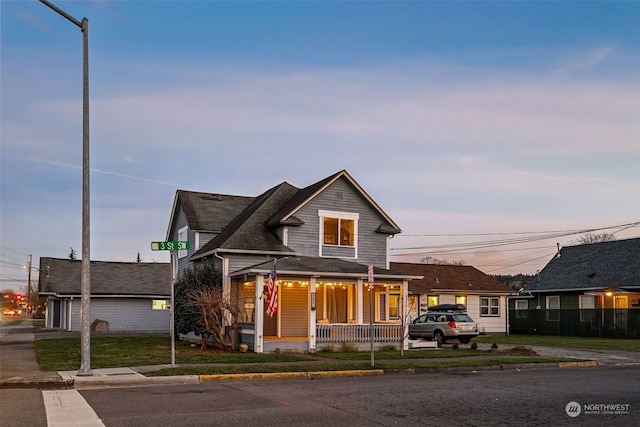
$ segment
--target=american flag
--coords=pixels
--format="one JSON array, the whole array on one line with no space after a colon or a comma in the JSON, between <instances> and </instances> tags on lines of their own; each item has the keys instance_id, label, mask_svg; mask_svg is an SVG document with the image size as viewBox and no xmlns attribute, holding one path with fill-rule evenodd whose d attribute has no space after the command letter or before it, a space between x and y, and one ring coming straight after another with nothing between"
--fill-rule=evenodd
<instances>
[{"instance_id":1,"label":"american flag","mask_svg":"<svg viewBox=\"0 0 640 427\"><path fill-rule=\"evenodd\" d=\"M275 316L277 310L277 306L278 292L276 284L276 260L275 260L271 271L268 276L267 283L267 289L265 301L268 305L265 313L271 317Z\"/></svg>"}]
</instances>

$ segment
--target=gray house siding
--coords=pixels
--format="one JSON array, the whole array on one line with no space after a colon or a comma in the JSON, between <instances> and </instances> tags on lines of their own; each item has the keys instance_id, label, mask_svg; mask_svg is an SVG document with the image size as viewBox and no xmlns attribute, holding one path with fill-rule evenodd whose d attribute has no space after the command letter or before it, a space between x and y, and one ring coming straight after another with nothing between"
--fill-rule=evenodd
<instances>
[{"instance_id":1,"label":"gray house siding","mask_svg":"<svg viewBox=\"0 0 640 427\"><path fill-rule=\"evenodd\" d=\"M108 322L109 331L154 331L158 332L165 331L169 334L170 310L152 310L152 299L130 298L91 298L90 323L98 319L103 320ZM71 305L71 320L70 331L81 331L80 309L81 305L79 299L74 299ZM68 324L62 326L69 328Z\"/></svg>"},{"instance_id":2,"label":"gray house siding","mask_svg":"<svg viewBox=\"0 0 640 427\"><path fill-rule=\"evenodd\" d=\"M386 261L387 235L374 232L383 220L348 182L343 178L333 183L293 215L305 222L302 226L289 227L288 238L288 245L301 255L314 256L327 256L340 257L362 263L371 264L386 269ZM354 258L355 254L353 248L325 247L322 254L320 254L320 220L318 214L320 210L359 213L357 244L357 258Z\"/></svg>"}]
</instances>

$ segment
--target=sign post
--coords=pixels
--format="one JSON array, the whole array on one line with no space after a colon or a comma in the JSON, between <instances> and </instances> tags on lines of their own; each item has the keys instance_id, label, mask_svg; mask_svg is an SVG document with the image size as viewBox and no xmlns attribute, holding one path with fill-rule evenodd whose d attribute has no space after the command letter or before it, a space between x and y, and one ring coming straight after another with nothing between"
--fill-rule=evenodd
<instances>
[{"instance_id":1,"label":"sign post","mask_svg":"<svg viewBox=\"0 0 640 427\"><path fill-rule=\"evenodd\" d=\"M374 274L373 265L368 265L368 275L369 297L369 306L370 328L369 332L370 336L370 342L371 362L371 366L374 367L374 337L373 318L374 314L373 309L373 296L374 278Z\"/></svg>"},{"instance_id":2,"label":"sign post","mask_svg":"<svg viewBox=\"0 0 640 427\"><path fill-rule=\"evenodd\" d=\"M171 281L170 302L170 326L171 348L171 368L175 367L175 329L174 324L175 312L174 291L175 283L177 279L178 256L178 251L183 250L189 250L189 241L166 241L164 242L151 242L151 248L153 251L164 250L169 250L171 255L170 262L171 275L172 275Z\"/></svg>"}]
</instances>

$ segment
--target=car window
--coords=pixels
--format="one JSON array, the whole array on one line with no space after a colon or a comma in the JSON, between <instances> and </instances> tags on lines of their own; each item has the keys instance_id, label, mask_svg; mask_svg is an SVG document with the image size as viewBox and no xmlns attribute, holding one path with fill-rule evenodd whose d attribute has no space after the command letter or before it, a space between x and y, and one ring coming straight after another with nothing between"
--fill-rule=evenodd
<instances>
[{"instance_id":1,"label":"car window","mask_svg":"<svg viewBox=\"0 0 640 427\"><path fill-rule=\"evenodd\" d=\"M424 323L426 320L426 315L422 315L418 317L413 323Z\"/></svg>"},{"instance_id":2,"label":"car window","mask_svg":"<svg viewBox=\"0 0 640 427\"><path fill-rule=\"evenodd\" d=\"M440 315L437 320L439 322L447 322L447 318L446 315Z\"/></svg>"},{"instance_id":3,"label":"car window","mask_svg":"<svg viewBox=\"0 0 640 427\"><path fill-rule=\"evenodd\" d=\"M466 314L455 314L454 316L453 314L453 319L458 322L473 322L472 318Z\"/></svg>"},{"instance_id":4,"label":"car window","mask_svg":"<svg viewBox=\"0 0 640 427\"><path fill-rule=\"evenodd\" d=\"M428 315L427 318L427 322L434 322L435 320L435 315Z\"/></svg>"}]
</instances>

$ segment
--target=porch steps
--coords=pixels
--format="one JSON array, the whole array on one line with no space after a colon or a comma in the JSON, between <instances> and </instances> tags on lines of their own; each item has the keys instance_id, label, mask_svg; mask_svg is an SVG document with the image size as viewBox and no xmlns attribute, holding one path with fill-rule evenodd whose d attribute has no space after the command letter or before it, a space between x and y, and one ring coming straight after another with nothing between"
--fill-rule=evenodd
<instances>
[{"instance_id":1,"label":"porch steps","mask_svg":"<svg viewBox=\"0 0 640 427\"><path fill-rule=\"evenodd\" d=\"M421 339L417 340L409 340L409 349L428 348L438 348L438 342L436 341L428 341L426 340Z\"/></svg>"}]
</instances>

